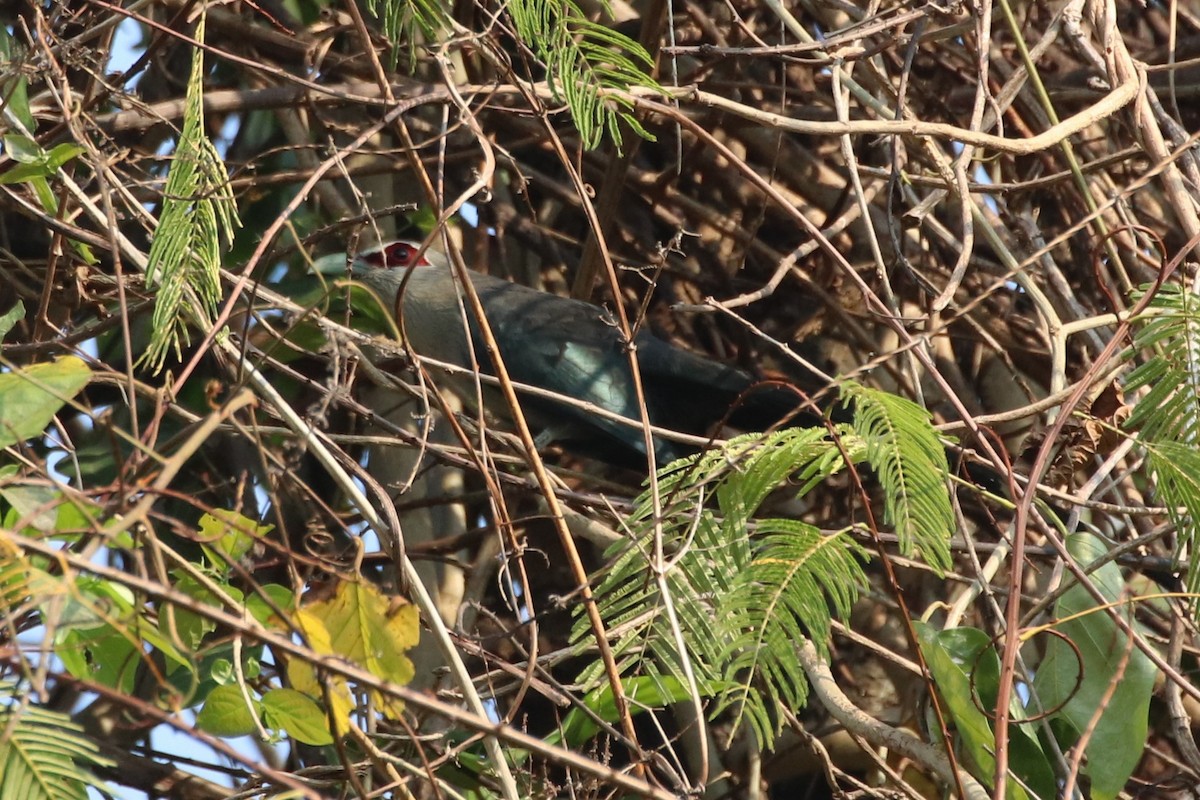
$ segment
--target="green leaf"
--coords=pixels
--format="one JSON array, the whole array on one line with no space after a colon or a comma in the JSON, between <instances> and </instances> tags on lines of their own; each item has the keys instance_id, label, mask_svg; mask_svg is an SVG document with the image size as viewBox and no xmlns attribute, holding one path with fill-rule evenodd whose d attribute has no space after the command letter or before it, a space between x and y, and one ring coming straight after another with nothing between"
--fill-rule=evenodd
<instances>
[{"instance_id":1,"label":"green leaf","mask_svg":"<svg viewBox=\"0 0 1200 800\"><path fill-rule=\"evenodd\" d=\"M727 622L727 628L745 633L729 637L722 660L726 663L726 681L740 688L727 693L718 701L718 710L732 706L737 712L735 719L739 721L743 712L754 713L760 704L748 699L762 685L768 711L777 707L802 708L807 698L807 677L796 665L795 642L808 638L823 652L830 635L831 614L847 618L860 592L867 584L860 562L865 554L849 536L824 535L816 528L794 520L769 519L760 521L757 533L763 537L760 553L735 581L733 591L719 603L718 612ZM755 723L760 732L782 723L760 713Z\"/></svg>"},{"instance_id":2,"label":"green leaf","mask_svg":"<svg viewBox=\"0 0 1200 800\"><path fill-rule=\"evenodd\" d=\"M57 502L61 497L61 492L49 485L23 484L0 485L0 495L11 507L11 513L5 517L5 527L15 527L17 521L23 519L36 533L50 533L55 531L58 517L56 509Z\"/></svg>"},{"instance_id":3,"label":"green leaf","mask_svg":"<svg viewBox=\"0 0 1200 800\"><path fill-rule=\"evenodd\" d=\"M995 768L995 740L992 722L982 709L995 709L999 677L999 660L987 634L974 628L958 628L940 632L919 621L913 621L920 647L946 711L953 719L954 729L961 738L973 774L989 786L994 786ZM1016 724L1010 727L1011 756L1008 767L1018 780L1007 782L1006 798L1016 800L1032 797L1042 800L1054 800L1057 788L1055 774L1029 725ZM1010 707L1011 718L1018 723L1027 717L1014 693Z\"/></svg>"},{"instance_id":4,"label":"green leaf","mask_svg":"<svg viewBox=\"0 0 1200 800\"><path fill-rule=\"evenodd\" d=\"M926 410L904 398L847 381L841 388L843 398L852 401L854 408L854 428L866 443L867 461L878 476L884 489L885 522L894 527L903 554L911 556L919 552L930 566L943 575L951 566L950 541L956 522L946 481L949 471L944 448Z\"/></svg>"},{"instance_id":5,"label":"green leaf","mask_svg":"<svg viewBox=\"0 0 1200 800\"><path fill-rule=\"evenodd\" d=\"M0 729L6 734L0 738L0 799L9 800L87 800L89 787L109 791L90 770L90 766L113 766L113 762L100 754L98 749L88 738L81 727L64 714L23 703L17 697L22 694L9 685L0 694Z\"/></svg>"},{"instance_id":6,"label":"green leaf","mask_svg":"<svg viewBox=\"0 0 1200 800\"><path fill-rule=\"evenodd\" d=\"M29 137L19 134L11 134L3 137L4 148L9 157L19 164L36 164L42 159L43 151L36 141Z\"/></svg>"},{"instance_id":7,"label":"green leaf","mask_svg":"<svg viewBox=\"0 0 1200 800\"><path fill-rule=\"evenodd\" d=\"M95 508L89 504L86 498L65 494L53 486L21 482L5 483L0 480L0 497L10 506L3 518L3 527L14 529L22 520L27 527L21 531L22 535L38 537L50 534L64 540L73 540L77 532L91 529Z\"/></svg>"},{"instance_id":8,"label":"green leaf","mask_svg":"<svg viewBox=\"0 0 1200 800\"><path fill-rule=\"evenodd\" d=\"M1195 295L1185 287L1168 283L1160 288L1151 305L1154 315L1139 320L1133 344L1127 354L1150 350L1155 354L1131 372L1125 381L1127 393L1149 386L1149 391L1139 400L1125 423L1126 429L1140 430L1144 438L1162 441L1196 441L1196 433L1200 431L1200 365L1195 358L1195 349L1200 342L1200 306Z\"/></svg>"},{"instance_id":9,"label":"green leaf","mask_svg":"<svg viewBox=\"0 0 1200 800\"><path fill-rule=\"evenodd\" d=\"M82 146L64 142L45 152L37 142L25 135L11 134L2 138L5 151L18 164L0 175L0 184L28 183L33 190L41 206L47 213L56 214L58 210L58 200L47 179L56 175L64 165L86 151ZM94 264L98 261L89 247L79 242L71 241L72 247L87 264ZM19 91L13 100L24 102L28 113L23 78L19 84ZM34 127L32 118L26 126L29 130Z\"/></svg>"},{"instance_id":10,"label":"green leaf","mask_svg":"<svg viewBox=\"0 0 1200 800\"><path fill-rule=\"evenodd\" d=\"M242 689L236 685L216 686L210 693L197 717L197 725L203 730L214 735L229 738L257 733L256 716L262 713L261 705L251 697L252 707L248 705Z\"/></svg>"},{"instance_id":11,"label":"green leaf","mask_svg":"<svg viewBox=\"0 0 1200 800\"><path fill-rule=\"evenodd\" d=\"M1117 797L1141 760L1147 737L1149 706L1156 670L1151 661L1119 629L1107 610L1099 607L1089 592L1077 585L1067 590L1055 605L1055 615L1062 621L1054 627L1070 644L1055 635L1048 638L1045 657L1035 675L1034 690L1043 710L1059 709L1053 716L1075 732L1093 729L1086 746L1087 761L1083 769L1091 781L1094 800L1111 800ZM1126 591L1119 567L1110 561L1090 575L1093 583L1108 602L1119 603ZM1106 553L1102 540L1090 534L1075 534L1067 541L1070 551L1080 563L1088 564ZM1132 610L1118 604L1117 611L1133 626ZM1074 742L1070 740L1063 742L1064 748Z\"/></svg>"},{"instance_id":12,"label":"green leaf","mask_svg":"<svg viewBox=\"0 0 1200 800\"><path fill-rule=\"evenodd\" d=\"M234 230L239 226L236 203L224 164L214 145L205 137L203 105L204 49L197 47L193 52L192 67L187 86L183 126L166 182L163 208L150 249L146 271L147 284L157 290L152 318L154 335L141 361L156 371L161 369L172 349L179 358L184 344L190 341L187 324L191 322L207 326L215 314L220 298L220 269L225 246L232 242ZM202 14L193 35L199 42L204 42L205 20Z\"/></svg>"},{"instance_id":13,"label":"green leaf","mask_svg":"<svg viewBox=\"0 0 1200 800\"><path fill-rule=\"evenodd\" d=\"M215 509L201 517L198 527L203 549L214 567L222 571L228 570L228 562L236 562L249 552L256 542L274 529L274 525L261 524L231 509ZM227 558L221 558L219 554L224 554Z\"/></svg>"},{"instance_id":14,"label":"green leaf","mask_svg":"<svg viewBox=\"0 0 1200 800\"><path fill-rule=\"evenodd\" d=\"M206 635L216 629L216 624L208 618L185 607L172 604L164 604L159 614L159 628L162 635L172 641L177 641L190 652L196 652L200 647ZM173 583L175 588L195 600L197 605L207 605L228 610L225 605L205 586L190 575L173 574ZM219 587L235 601L243 600L241 590L234 586L218 583Z\"/></svg>"},{"instance_id":15,"label":"green leaf","mask_svg":"<svg viewBox=\"0 0 1200 800\"><path fill-rule=\"evenodd\" d=\"M268 691L262 698L261 702L265 721L270 728L283 731L296 740L310 745L321 746L332 744L334 740L327 717L315 701L298 691L284 688Z\"/></svg>"},{"instance_id":16,"label":"green leaf","mask_svg":"<svg viewBox=\"0 0 1200 800\"><path fill-rule=\"evenodd\" d=\"M17 300L13 307L2 315L0 315L0 340L3 340L16 324L24 318L25 314L25 308L21 300Z\"/></svg>"},{"instance_id":17,"label":"green leaf","mask_svg":"<svg viewBox=\"0 0 1200 800\"><path fill-rule=\"evenodd\" d=\"M212 660L210 675L213 680L222 685L228 685L237 679L232 660L226 657L219 657ZM228 651L222 650L223 653Z\"/></svg>"},{"instance_id":18,"label":"green leaf","mask_svg":"<svg viewBox=\"0 0 1200 800\"><path fill-rule=\"evenodd\" d=\"M1124 354L1130 358L1146 352L1152 354L1128 375L1125 388L1129 394L1145 388L1124 426L1127 430L1138 430L1140 441L1146 449L1159 505L1167 506L1169 518L1176 529L1175 558L1188 554L1187 588L1190 593L1200 593L1200 550L1197 546L1197 522L1200 518L1200 484L1196 471L1200 461L1195 442L1200 441L1200 361L1195 357L1200 343L1200 304L1189 287L1168 283L1158 289L1145 316L1137 320L1133 345Z\"/></svg>"},{"instance_id":19,"label":"green leaf","mask_svg":"<svg viewBox=\"0 0 1200 800\"><path fill-rule=\"evenodd\" d=\"M653 141L653 137L637 121L633 114L631 101L614 93L641 86L661 91L661 87L649 74L654 62L647 51L637 42L600 22L591 20L574 0L510 0L506 7L521 40L545 64L547 84L567 105L585 148L592 149L601 142L606 133L619 149L622 143L621 121L626 122L635 133Z\"/></svg>"},{"instance_id":20,"label":"green leaf","mask_svg":"<svg viewBox=\"0 0 1200 800\"><path fill-rule=\"evenodd\" d=\"M138 668L144 656L140 648L114 626L105 624L97 627L60 630L56 636L55 653L62 661L68 672L81 679L91 681L126 694L132 693L135 689Z\"/></svg>"},{"instance_id":21,"label":"green leaf","mask_svg":"<svg viewBox=\"0 0 1200 800\"><path fill-rule=\"evenodd\" d=\"M4 136L5 147L18 165L0 175L0 184L14 184L53 177L61 167L84 152L85 148L76 144L64 143L56 146L50 151L43 151L37 143L27 137L16 135Z\"/></svg>"},{"instance_id":22,"label":"green leaf","mask_svg":"<svg viewBox=\"0 0 1200 800\"><path fill-rule=\"evenodd\" d=\"M596 595L606 626L624 631L614 648L622 675L688 683L685 661L690 665L702 697L715 697L714 712L733 706L749 722L760 741L769 746L782 719L775 709L783 701L803 702L808 682L793 652L797 637L810 637L823 647L832 613L844 613L865 581L860 560L864 554L847 535L826 536L795 519L753 519L763 501L782 487L801 496L845 467L842 451L822 429L790 429L735 438L722 448L668 465L659 476L660 496L671 501L657 520L668 565L665 593L646 556L655 548L656 516L649 492L639 497L625 525L636 534L632 544L622 543ZM862 441L843 426L843 445L852 458L863 457ZM572 633L575 642L589 640L588 622L580 617ZM601 678L599 667L584 671L579 680L588 684ZM668 593L679 622L677 629L664 612Z\"/></svg>"},{"instance_id":23,"label":"green leaf","mask_svg":"<svg viewBox=\"0 0 1200 800\"><path fill-rule=\"evenodd\" d=\"M246 600L246 610L261 624L269 626L277 615L275 609L255 591ZM268 596L278 608L286 612L293 610L295 606L295 596L291 589L277 584L267 584L259 587L259 591Z\"/></svg>"},{"instance_id":24,"label":"green leaf","mask_svg":"<svg viewBox=\"0 0 1200 800\"><path fill-rule=\"evenodd\" d=\"M26 130L36 130L36 122L31 111L28 98L28 81L19 68L8 70L9 74L0 79L5 82L0 87L0 108L4 108L16 118ZM0 25L0 62L15 64L19 62L23 49L13 40L5 26Z\"/></svg>"},{"instance_id":25,"label":"green leaf","mask_svg":"<svg viewBox=\"0 0 1200 800\"><path fill-rule=\"evenodd\" d=\"M608 723L616 723L619 718L610 683L588 692L581 703L591 714L579 708L573 708L565 717L559 729L546 738L547 743L576 749L587 743L601 730L593 715ZM677 678L658 676L635 677L622 682L623 691L630 704L630 712L635 715L651 708L662 708L670 704L685 701L689 696L687 686Z\"/></svg>"},{"instance_id":26,"label":"green leaf","mask_svg":"<svg viewBox=\"0 0 1200 800\"><path fill-rule=\"evenodd\" d=\"M449 6L439 0L367 0L366 5L368 12L378 17L384 34L393 44L389 54L389 63L394 70L400 50L397 46L400 42L407 42L410 66L415 63L417 46L422 39L427 43L436 42L443 32L449 29L452 21L449 12Z\"/></svg>"},{"instance_id":27,"label":"green leaf","mask_svg":"<svg viewBox=\"0 0 1200 800\"><path fill-rule=\"evenodd\" d=\"M75 539L74 534L79 531L90 530L99 510L96 505L90 502L85 498L69 495L60 495L56 502L57 511L55 525L55 531L61 537L67 538L66 534L71 534L70 538Z\"/></svg>"},{"instance_id":28,"label":"green leaf","mask_svg":"<svg viewBox=\"0 0 1200 800\"><path fill-rule=\"evenodd\" d=\"M42 434L60 408L89 382L92 373L85 363L77 357L67 356L50 363L37 364L0 375L0 447L5 447Z\"/></svg>"},{"instance_id":29,"label":"green leaf","mask_svg":"<svg viewBox=\"0 0 1200 800\"><path fill-rule=\"evenodd\" d=\"M194 670L194 663L160 632L154 620L142 606L138 605L125 587L105 579L78 577L75 581L59 623L61 633L60 648L67 652L59 653L65 660L74 659L72 671L81 676L109 675L112 670L120 670L116 676L106 677L107 681L126 680L139 661L148 656L142 651L146 643L156 648L172 665ZM53 614L54 608L46 604L42 613Z\"/></svg>"},{"instance_id":30,"label":"green leaf","mask_svg":"<svg viewBox=\"0 0 1200 800\"><path fill-rule=\"evenodd\" d=\"M52 148L48 153L46 158L46 162L53 172L57 172L60 168L86 151L83 146L69 143L62 143Z\"/></svg>"},{"instance_id":31,"label":"green leaf","mask_svg":"<svg viewBox=\"0 0 1200 800\"><path fill-rule=\"evenodd\" d=\"M17 546L5 538L0 538L0 619L15 620L31 601L34 594L40 588L50 592L59 581L36 567L32 563Z\"/></svg>"},{"instance_id":32,"label":"green leaf","mask_svg":"<svg viewBox=\"0 0 1200 800\"><path fill-rule=\"evenodd\" d=\"M1195 546L1196 536L1196 521L1200 519L1200 454L1194 444L1162 440L1142 439L1148 458L1148 466L1156 479L1155 486L1158 501L1166 507L1168 516L1178 532L1176 551L1177 558L1184 552L1188 552L1187 591L1200 594L1200 553Z\"/></svg>"}]
</instances>

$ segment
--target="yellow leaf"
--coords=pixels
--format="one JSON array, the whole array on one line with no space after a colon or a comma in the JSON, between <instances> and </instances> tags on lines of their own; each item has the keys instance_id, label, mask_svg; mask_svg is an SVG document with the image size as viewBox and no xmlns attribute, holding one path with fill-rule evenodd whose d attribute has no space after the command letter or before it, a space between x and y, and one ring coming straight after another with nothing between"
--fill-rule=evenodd
<instances>
[{"instance_id":1,"label":"yellow leaf","mask_svg":"<svg viewBox=\"0 0 1200 800\"><path fill-rule=\"evenodd\" d=\"M323 685L318 679L317 672L310 663L294 657L288 660L287 673L292 688L318 700L326 700L325 688L328 687L328 699L332 706L330 713L336 734L340 736L349 731L349 717L353 709L353 700L346 680L338 676L327 676ZM298 609L292 620L302 632L311 650L318 656L334 656L330 634L321 617L310 613L304 609Z\"/></svg>"},{"instance_id":2,"label":"yellow leaf","mask_svg":"<svg viewBox=\"0 0 1200 800\"><path fill-rule=\"evenodd\" d=\"M273 530L274 526L269 524L262 525L236 511L228 509L216 509L202 517L199 523L199 535L202 546L214 564L224 564L216 553L222 553L232 561L238 561L254 546L255 542Z\"/></svg>"},{"instance_id":3,"label":"yellow leaf","mask_svg":"<svg viewBox=\"0 0 1200 800\"><path fill-rule=\"evenodd\" d=\"M414 669L405 652L417 643L419 635L419 618L416 608L406 602L397 605L370 583L347 581L340 584L332 597L306 605L302 611L305 621L296 623L307 633L310 626L323 629L329 637L328 651L320 650L326 644L310 638L310 645L319 652L333 654L359 665L378 677L404 686L412 680ZM401 705L375 693L373 700L386 713L393 716L400 712Z\"/></svg>"},{"instance_id":4,"label":"yellow leaf","mask_svg":"<svg viewBox=\"0 0 1200 800\"><path fill-rule=\"evenodd\" d=\"M298 609L293 620L297 628L302 632L309 647L314 653L320 656L330 655L332 651L329 634L322 620L308 613L303 609ZM314 670L310 664L297 658L290 658L287 665L289 680L293 688L316 698L322 697L322 691Z\"/></svg>"}]
</instances>

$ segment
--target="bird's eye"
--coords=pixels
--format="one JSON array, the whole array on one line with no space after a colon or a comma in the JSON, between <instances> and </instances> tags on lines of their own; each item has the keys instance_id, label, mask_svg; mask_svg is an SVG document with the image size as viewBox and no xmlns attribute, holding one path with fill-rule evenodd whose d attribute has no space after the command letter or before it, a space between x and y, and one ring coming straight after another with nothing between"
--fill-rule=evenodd
<instances>
[{"instance_id":1,"label":"bird's eye","mask_svg":"<svg viewBox=\"0 0 1200 800\"><path fill-rule=\"evenodd\" d=\"M386 253L386 260L389 267L408 267L412 262L413 258L417 251L412 245L402 242L398 242L388 246Z\"/></svg>"}]
</instances>

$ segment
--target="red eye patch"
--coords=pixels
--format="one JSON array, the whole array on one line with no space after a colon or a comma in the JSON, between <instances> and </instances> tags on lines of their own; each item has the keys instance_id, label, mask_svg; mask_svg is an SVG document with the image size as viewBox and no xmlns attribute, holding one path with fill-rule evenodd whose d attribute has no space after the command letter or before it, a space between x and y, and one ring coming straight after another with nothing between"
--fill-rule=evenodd
<instances>
[{"instance_id":1,"label":"red eye patch","mask_svg":"<svg viewBox=\"0 0 1200 800\"><path fill-rule=\"evenodd\" d=\"M429 262L423 258L416 260L419 248L407 242L394 242L386 247L383 252L385 265L390 268L416 266L428 266Z\"/></svg>"},{"instance_id":2,"label":"red eye patch","mask_svg":"<svg viewBox=\"0 0 1200 800\"><path fill-rule=\"evenodd\" d=\"M359 262L371 268L406 268L414 266L430 266L431 262L424 257L416 258L420 248L412 242L396 241L380 249L359 254Z\"/></svg>"}]
</instances>

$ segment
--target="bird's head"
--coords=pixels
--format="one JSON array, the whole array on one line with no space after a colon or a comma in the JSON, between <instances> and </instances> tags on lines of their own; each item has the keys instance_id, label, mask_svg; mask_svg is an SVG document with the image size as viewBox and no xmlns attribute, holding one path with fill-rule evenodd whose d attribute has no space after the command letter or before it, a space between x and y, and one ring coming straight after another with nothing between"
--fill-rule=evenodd
<instances>
[{"instance_id":1,"label":"bird's head","mask_svg":"<svg viewBox=\"0 0 1200 800\"><path fill-rule=\"evenodd\" d=\"M315 272L328 275L345 275L348 269L352 275L361 276L374 270L385 269L402 269L443 266L442 255L428 249L422 252L420 243L406 240L396 240L359 252L350 260L342 253L331 254L318 259L314 262Z\"/></svg>"}]
</instances>

